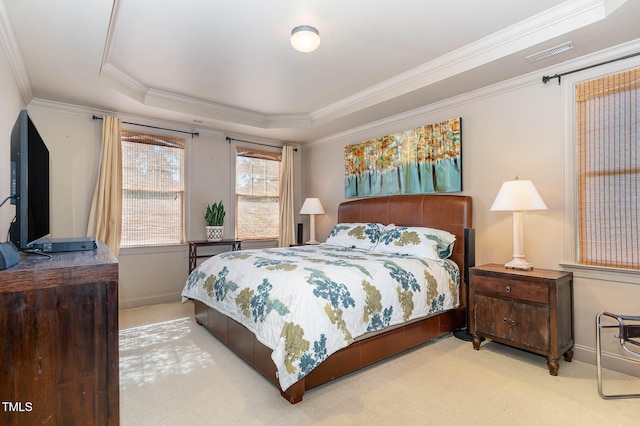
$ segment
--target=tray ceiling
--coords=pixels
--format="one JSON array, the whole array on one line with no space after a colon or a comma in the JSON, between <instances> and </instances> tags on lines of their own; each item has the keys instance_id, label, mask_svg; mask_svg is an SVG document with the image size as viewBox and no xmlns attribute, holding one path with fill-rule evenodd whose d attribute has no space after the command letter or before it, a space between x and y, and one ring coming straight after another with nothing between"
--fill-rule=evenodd
<instances>
[{"instance_id":1,"label":"tray ceiling","mask_svg":"<svg viewBox=\"0 0 640 426\"><path fill-rule=\"evenodd\" d=\"M407 0L388 2L322 0L318 1L280 0L273 2L258 1L78 0L0 0L0 18L5 29L0 33L26 103L38 99L182 123L186 125L297 142L310 141L435 102L459 94L639 38L640 2L631 0L538 0L533 2L458 0L437 1ZM320 32L321 46L313 53L297 53L288 42L292 27L303 24L314 25ZM526 57L570 40L574 49L532 64Z\"/></svg>"}]
</instances>

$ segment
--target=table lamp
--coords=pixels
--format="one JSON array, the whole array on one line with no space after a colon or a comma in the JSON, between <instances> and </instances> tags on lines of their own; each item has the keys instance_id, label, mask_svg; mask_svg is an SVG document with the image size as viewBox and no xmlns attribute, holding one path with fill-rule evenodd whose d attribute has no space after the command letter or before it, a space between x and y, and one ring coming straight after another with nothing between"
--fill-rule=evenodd
<instances>
[{"instance_id":1,"label":"table lamp","mask_svg":"<svg viewBox=\"0 0 640 426\"><path fill-rule=\"evenodd\" d=\"M307 198L304 202L299 214L306 214L310 215L310 240L305 244L316 244L320 243L315 239L315 214L325 214L322 204L318 198Z\"/></svg>"},{"instance_id":2,"label":"table lamp","mask_svg":"<svg viewBox=\"0 0 640 426\"><path fill-rule=\"evenodd\" d=\"M533 264L526 261L524 254L523 225L522 219L524 210L546 210L547 207L531 181L527 180L519 180L517 176L514 181L508 181L503 183L491 207L491 211L513 211L513 259L504 266L509 269L529 270L533 269Z\"/></svg>"}]
</instances>

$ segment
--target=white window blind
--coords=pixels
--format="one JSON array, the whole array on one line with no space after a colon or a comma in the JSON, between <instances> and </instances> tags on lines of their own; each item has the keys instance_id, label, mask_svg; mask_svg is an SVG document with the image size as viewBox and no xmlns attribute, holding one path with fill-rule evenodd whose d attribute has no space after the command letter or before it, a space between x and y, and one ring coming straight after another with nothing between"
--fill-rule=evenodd
<instances>
[{"instance_id":1,"label":"white window blind","mask_svg":"<svg viewBox=\"0 0 640 426\"><path fill-rule=\"evenodd\" d=\"M183 217L184 185L184 139L123 130L121 135L122 151L123 194L122 211L122 228L121 247L165 245L184 243L184 221Z\"/></svg>"},{"instance_id":2,"label":"white window blind","mask_svg":"<svg viewBox=\"0 0 640 426\"><path fill-rule=\"evenodd\" d=\"M279 231L279 182L281 154L279 153L260 151L238 147L236 153L236 239L249 240L278 239Z\"/></svg>"},{"instance_id":3,"label":"white window blind","mask_svg":"<svg viewBox=\"0 0 640 426\"><path fill-rule=\"evenodd\" d=\"M576 85L578 162L577 180L578 196L578 262L582 264L621 268L640 269L640 199L638 195L640 184L640 145L637 137L640 132L640 68L599 78Z\"/></svg>"}]
</instances>

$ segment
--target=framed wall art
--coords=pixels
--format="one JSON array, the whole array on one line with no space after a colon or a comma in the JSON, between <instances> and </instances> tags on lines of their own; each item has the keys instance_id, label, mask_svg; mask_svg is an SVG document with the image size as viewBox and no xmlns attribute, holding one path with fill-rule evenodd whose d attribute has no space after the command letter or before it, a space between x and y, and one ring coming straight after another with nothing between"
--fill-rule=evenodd
<instances>
[{"instance_id":1,"label":"framed wall art","mask_svg":"<svg viewBox=\"0 0 640 426\"><path fill-rule=\"evenodd\" d=\"M345 168L345 198L353 198L387 195L424 193L457 192L462 191L461 146L461 118L453 118L443 122L431 124L394 134L352 145L346 146L344 150Z\"/></svg>"}]
</instances>

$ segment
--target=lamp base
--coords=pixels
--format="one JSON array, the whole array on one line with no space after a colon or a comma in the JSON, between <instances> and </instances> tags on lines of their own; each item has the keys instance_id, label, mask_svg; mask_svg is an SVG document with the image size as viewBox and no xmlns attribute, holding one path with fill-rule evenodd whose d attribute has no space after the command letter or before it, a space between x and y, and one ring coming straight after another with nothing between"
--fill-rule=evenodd
<instances>
[{"instance_id":1,"label":"lamp base","mask_svg":"<svg viewBox=\"0 0 640 426\"><path fill-rule=\"evenodd\" d=\"M305 244L310 245L320 244L319 243L318 241L314 239L310 239L310 240L305 243Z\"/></svg>"},{"instance_id":2,"label":"lamp base","mask_svg":"<svg viewBox=\"0 0 640 426\"><path fill-rule=\"evenodd\" d=\"M463 327L453 331L453 335L457 338L464 341L470 342L472 341L473 337L469 332L468 327Z\"/></svg>"},{"instance_id":3,"label":"lamp base","mask_svg":"<svg viewBox=\"0 0 640 426\"><path fill-rule=\"evenodd\" d=\"M523 258L518 257L514 257L511 261L505 264L505 268L510 269L515 269L528 271L533 269L533 264L532 264L528 262L522 257Z\"/></svg>"}]
</instances>

